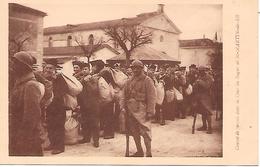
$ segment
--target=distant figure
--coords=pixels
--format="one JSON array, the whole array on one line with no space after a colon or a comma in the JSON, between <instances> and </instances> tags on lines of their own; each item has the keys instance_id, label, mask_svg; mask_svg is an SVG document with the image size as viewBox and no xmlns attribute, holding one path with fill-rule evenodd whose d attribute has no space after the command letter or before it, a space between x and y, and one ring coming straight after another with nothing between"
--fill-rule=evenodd
<instances>
[{"instance_id":1,"label":"distant figure","mask_svg":"<svg viewBox=\"0 0 260 167\"><path fill-rule=\"evenodd\" d=\"M44 94L44 86L37 81L33 73L32 65L36 63L36 60L30 53L22 51L15 54L12 58L13 63L11 67L13 72L11 75L15 75L16 81L11 93L10 103L9 136L9 154L16 156L42 156L43 154L41 145L43 141L40 136L43 132L41 118L41 108L40 106L41 100Z\"/></svg>"},{"instance_id":2,"label":"distant figure","mask_svg":"<svg viewBox=\"0 0 260 167\"><path fill-rule=\"evenodd\" d=\"M212 114L212 103L210 94L210 90L212 86L213 82L213 78L206 73L206 68L204 67L199 67L198 69L199 73L199 77L195 82L193 86L194 90L194 96L192 100L195 107L195 112L202 114L202 118L203 126L197 129L199 131L207 131L208 135L212 133L212 118L211 120Z\"/></svg>"},{"instance_id":3,"label":"distant figure","mask_svg":"<svg viewBox=\"0 0 260 167\"><path fill-rule=\"evenodd\" d=\"M156 96L156 92L154 84L152 79L144 74L143 70L144 66L142 62L138 60L134 60L131 65L133 72L133 77L127 82L125 87L124 96L121 103L121 107L122 111L127 113L128 130L133 137L136 145L137 151L132 157L143 157L144 153L141 144L141 135L144 139L144 141L146 148L146 157L152 157L151 146L151 139L152 141L150 122L155 112Z\"/></svg>"}]
</instances>

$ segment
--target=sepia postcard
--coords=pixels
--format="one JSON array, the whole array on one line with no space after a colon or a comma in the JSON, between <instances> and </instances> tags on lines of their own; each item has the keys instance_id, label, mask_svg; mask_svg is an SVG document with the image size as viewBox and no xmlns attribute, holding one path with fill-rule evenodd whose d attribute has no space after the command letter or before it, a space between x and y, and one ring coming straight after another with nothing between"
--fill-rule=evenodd
<instances>
[{"instance_id":1,"label":"sepia postcard","mask_svg":"<svg viewBox=\"0 0 260 167\"><path fill-rule=\"evenodd\" d=\"M138 0L129 1L111 0L96 1L92 0L57 1L43 0L10 0L1 2L1 51L2 57L0 66L1 82L0 145L0 164L55 164L70 165L74 164L95 165L258 165L258 57L257 0L227 0L156 0L152 1Z\"/></svg>"}]
</instances>

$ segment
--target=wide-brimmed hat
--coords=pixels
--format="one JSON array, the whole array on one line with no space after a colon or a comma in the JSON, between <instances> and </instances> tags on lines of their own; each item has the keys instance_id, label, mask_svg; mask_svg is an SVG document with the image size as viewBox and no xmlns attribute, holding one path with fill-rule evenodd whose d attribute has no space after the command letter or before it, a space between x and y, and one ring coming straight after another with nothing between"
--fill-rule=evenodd
<instances>
[{"instance_id":1,"label":"wide-brimmed hat","mask_svg":"<svg viewBox=\"0 0 260 167\"><path fill-rule=\"evenodd\" d=\"M21 52L15 53L13 57L11 58L14 59L23 64L27 67L32 70L33 69L32 66L37 63L37 60L30 52L22 51Z\"/></svg>"}]
</instances>

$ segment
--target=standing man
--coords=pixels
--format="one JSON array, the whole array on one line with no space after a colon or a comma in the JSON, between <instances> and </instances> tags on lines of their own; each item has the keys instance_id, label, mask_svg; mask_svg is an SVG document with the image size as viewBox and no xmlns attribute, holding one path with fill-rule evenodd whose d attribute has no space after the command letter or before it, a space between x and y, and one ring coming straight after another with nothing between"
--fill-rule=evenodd
<instances>
[{"instance_id":1,"label":"standing man","mask_svg":"<svg viewBox=\"0 0 260 167\"><path fill-rule=\"evenodd\" d=\"M11 93L10 103L9 136L9 154L15 156L42 156L43 154L41 145L42 141L40 137L43 131L41 123L41 110L40 105L44 92L44 86L37 81L33 73L32 65L36 63L36 59L28 52L21 51L15 54L12 58L12 62L11 71L12 71L11 75L14 75L16 79L14 87Z\"/></svg>"},{"instance_id":2,"label":"standing man","mask_svg":"<svg viewBox=\"0 0 260 167\"><path fill-rule=\"evenodd\" d=\"M124 94L121 104L121 108L122 112L126 112L127 115L128 129L130 133L133 137L136 145L137 151L132 157L143 157L144 153L141 144L141 136L143 137L146 148L146 157L152 157L151 146L151 139L152 141L151 132L150 121L155 112L156 96L156 91L153 82L151 78L145 75L143 70L144 66L142 62L138 60L134 60L131 64L131 67L133 71L133 77L127 82L125 87Z\"/></svg>"},{"instance_id":3,"label":"standing man","mask_svg":"<svg viewBox=\"0 0 260 167\"><path fill-rule=\"evenodd\" d=\"M52 60L46 61L46 65L44 71L44 75L48 80L52 82L53 86L53 100L46 110L46 115L48 135L50 141L50 145L44 150L52 150L51 154L58 154L64 152L65 148L64 141L65 134L65 130L64 126L66 117L66 112L63 98L66 92L66 86L64 80L61 75L56 73L56 68L59 67L56 58Z\"/></svg>"},{"instance_id":4,"label":"standing man","mask_svg":"<svg viewBox=\"0 0 260 167\"><path fill-rule=\"evenodd\" d=\"M196 110L198 113L202 114L202 118L203 126L197 129L199 131L206 131L207 129L207 133L210 134L212 133L212 118L211 120L212 114L212 106L210 92L211 86L212 88L213 81L212 77L207 74L206 72L206 68L204 67L199 67L198 72L199 70L199 78L195 82L193 88L194 92L194 97L193 101L195 102Z\"/></svg>"},{"instance_id":5,"label":"standing man","mask_svg":"<svg viewBox=\"0 0 260 167\"><path fill-rule=\"evenodd\" d=\"M79 142L82 143L89 143L93 138L93 143L94 147L99 147L99 142L100 122L100 107L101 109L100 102L100 97L98 87L98 81L100 76L98 75L100 71L104 68L105 63L101 60L91 61L92 68L92 72L91 77L85 77L82 83L83 85L82 97L81 98L86 100L81 100L82 113L83 119L82 125L83 129L82 134L83 132L83 139Z\"/></svg>"}]
</instances>

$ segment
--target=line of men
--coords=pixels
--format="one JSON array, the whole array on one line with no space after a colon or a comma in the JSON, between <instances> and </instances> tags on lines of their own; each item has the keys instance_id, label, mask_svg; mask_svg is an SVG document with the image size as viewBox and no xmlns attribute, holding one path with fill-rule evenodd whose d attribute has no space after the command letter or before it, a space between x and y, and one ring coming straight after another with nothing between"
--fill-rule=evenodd
<instances>
[{"instance_id":1,"label":"line of men","mask_svg":"<svg viewBox=\"0 0 260 167\"><path fill-rule=\"evenodd\" d=\"M147 73L154 81L154 83L163 82L166 96L161 106L157 105L156 108L156 113L153 123L159 122L161 125L165 125L165 119L169 120L174 121L176 117L183 119L188 115L194 115L194 111L195 112L202 114L203 126L196 130L203 131L207 130L208 135L212 133L212 122L211 118L213 113L211 112L214 110L222 111L222 76L220 70L212 70L206 67L201 66L197 67L193 64L189 66L189 70L190 71L186 72L186 67L178 67L178 65L171 66L166 64L159 68L158 72L156 72L156 65L151 65L148 69ZM167 101L167 96L172 95L166 93L174 90L176 91L183 96L181 99L175 98L175 100Z\"/></svg>"},{"instance_id":2,"label":"line of men","mask_svg":"<svg viewBox=\"0 0 260 167\"><path fill-rule=\"evenodd\" d=\"M195 102L194 106L199 106L198 110L203 112L203 126L199 130L208 130L208 134L212 132L211 125L211 111L208 99L210 85L212 85L213 79L207 74L205 69L197 69L191 65L189 73L183 77L185 73L183 68L178 69L167 65L163 66L159 69L159 73L155 73L155 66L150 66L146 74L144 72L144 64L137 60L132 62L131 67L125 70L121 69L117 64L114 68L120 69L128 75L129 79L124 89L124 95L119 104L114 107L114 102L107 103L102 106L98 98L97 80L102 76L108 84L114 81L108 73L102 71L105 65L102 61L95 61L91 63L92 67L92 73L90 73L90 65L82 62L73 62L74 76L83 84L83 90L78 96L78 103L80 107L82 132L83 138L79 143L88 143L92 138L94 147L99 147L99 134L101 127L104 131L104 138L109 139L114 138L115 131L118 127L118 119L120 111L123 113L128 110L128 119L130 131L134 138L137 150L133 157L145 156L141 146L141 140L140 136L143 136L146 147L146 156L151 158L151 139L149 122L153 118L163 124L166 118L175 119L175 112L172 112L172 107L178 106L182 118L184 118L187 106L192 106L190 101ZM10 98L9 147L10 155L22 155L43 156L43 151L41 145L44 139L42 137L43 129L42 125L46 124L50 145L44 150L52 150L51 154L58 154L64 152L65 148L64 143L65 130L64 125L66 117L66 109L63 97L67 88L61 75L55 70L60 67L56 60L46 61L42 72L33 72L33 65L36 64L36 59L28 52L18 52L12 58L12 62L10 74L15 77L15 83L11 90ZM155 112L155 89L156 86L155 81L162 81L164 82L165 91L172 89L173 86L181 92L185 89L187 85L191 84L195 93L190 98L183 93L184 99L176 105L172 101L168 104L164 101L162 108L162 114L158 113L158 108ZM223 97L220 94L216 97ZM152 116L156 112L155 117Z\"/></svg>"}]
</instances>

